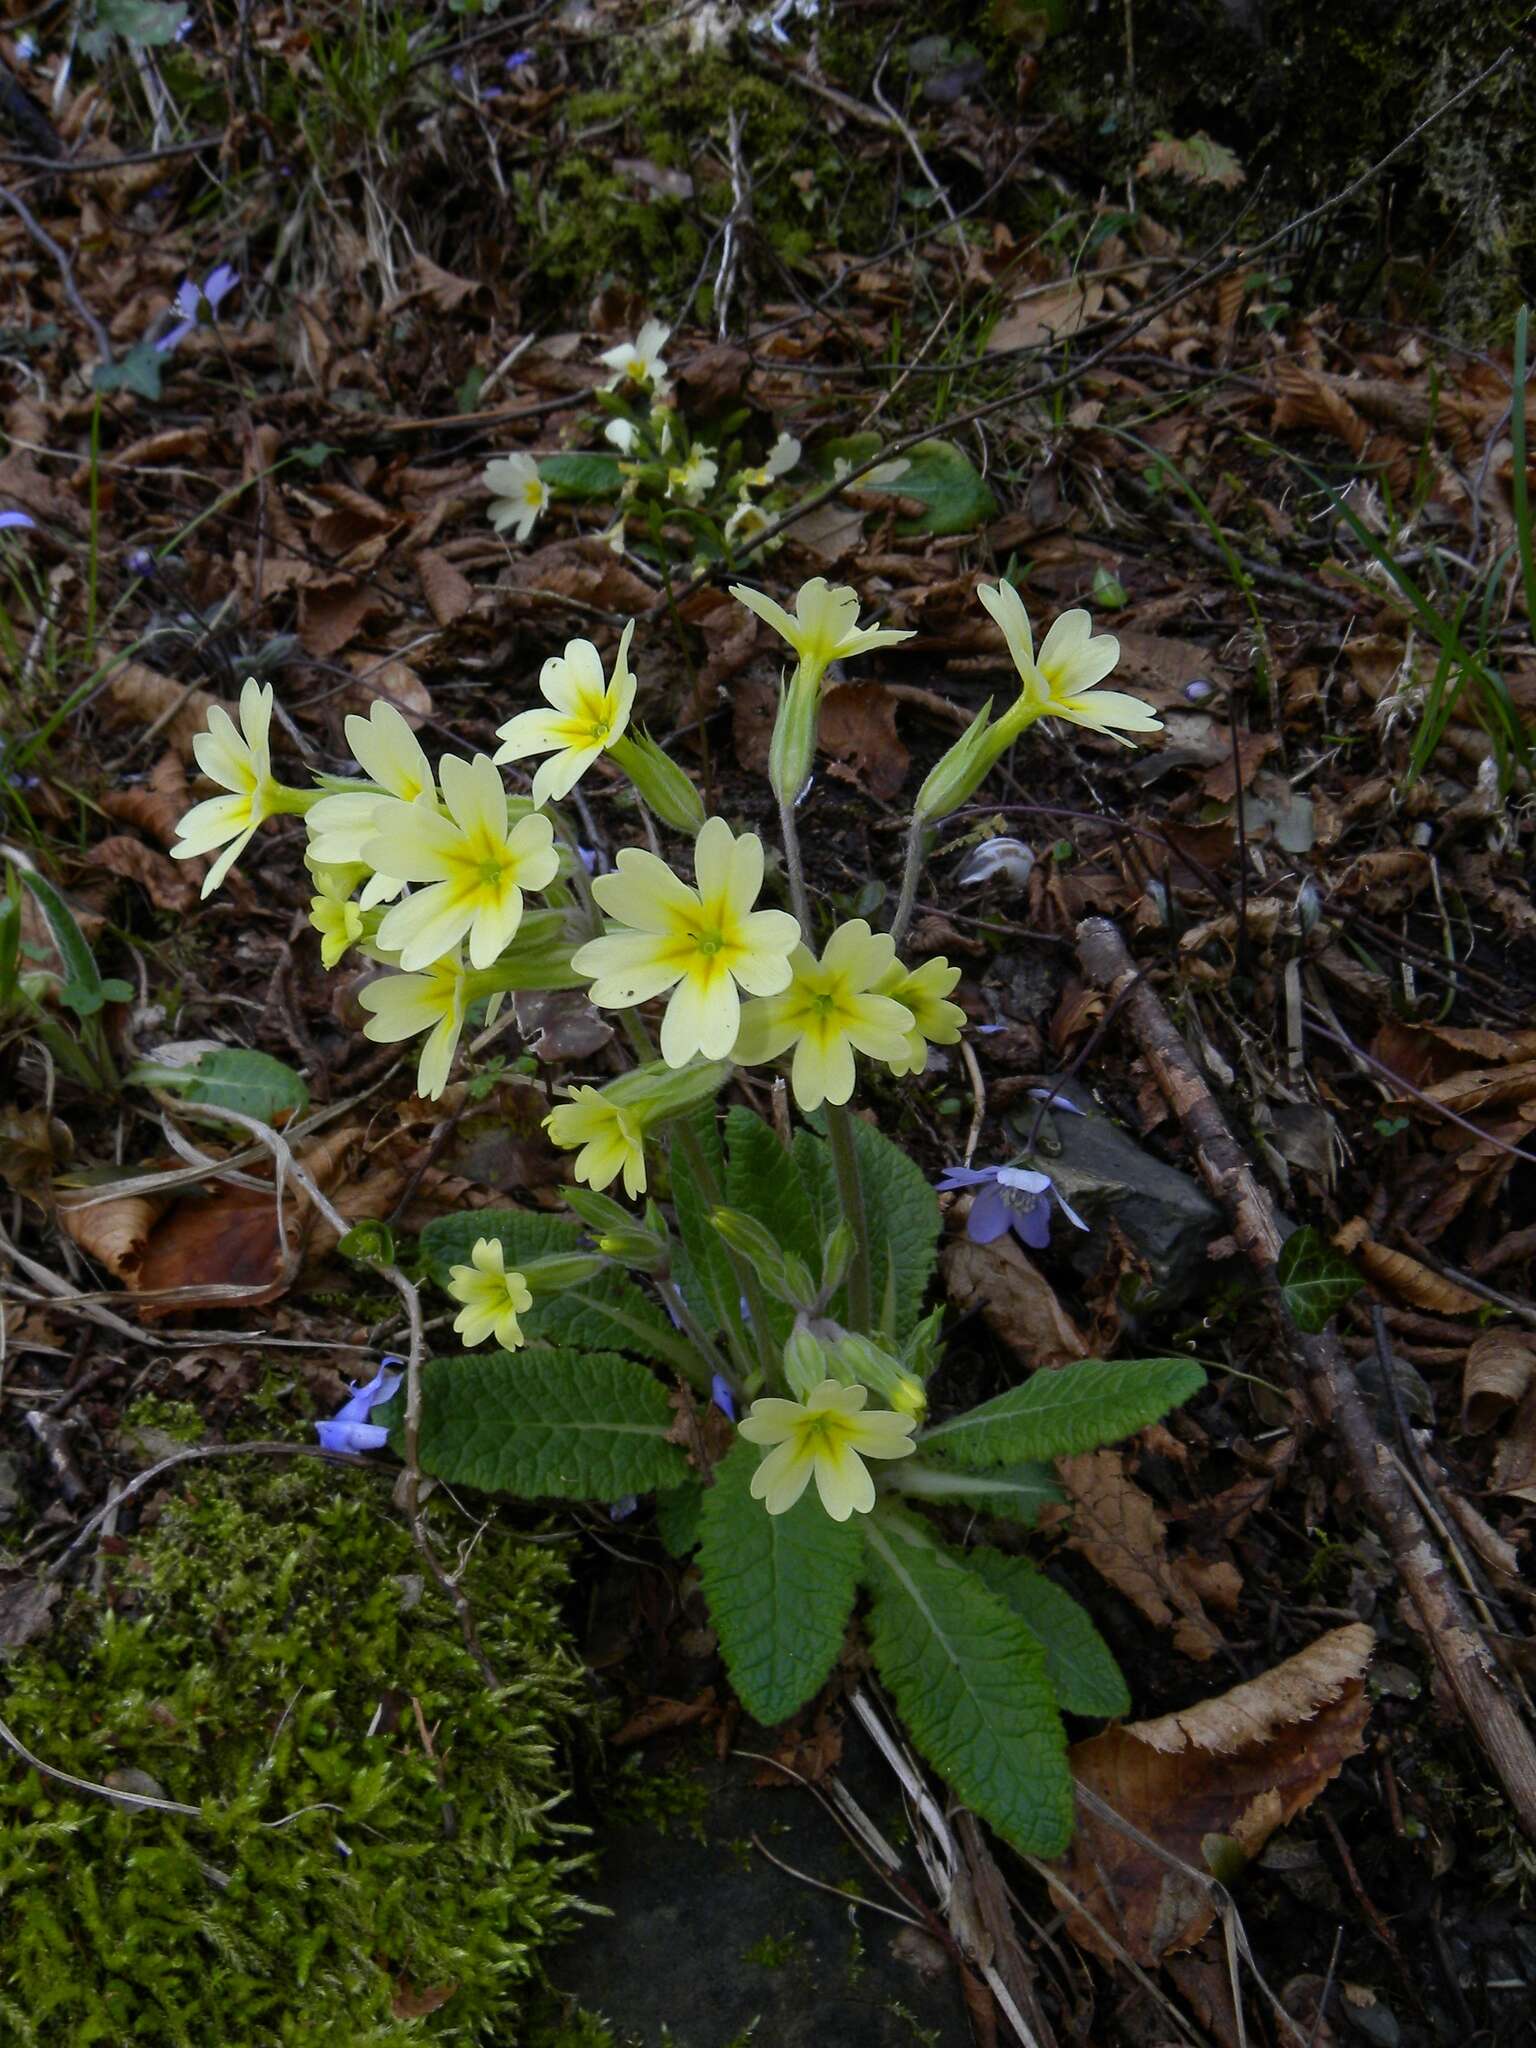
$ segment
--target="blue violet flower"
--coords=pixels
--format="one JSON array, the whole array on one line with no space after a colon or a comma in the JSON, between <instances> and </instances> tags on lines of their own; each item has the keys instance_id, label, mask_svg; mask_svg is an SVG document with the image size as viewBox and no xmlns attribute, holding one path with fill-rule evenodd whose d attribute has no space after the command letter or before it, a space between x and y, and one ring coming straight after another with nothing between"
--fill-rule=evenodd
<instances>
[{"instance_id":1,"label":"blue violet flower","mask_svg":"<svg viewBox=\"0 0 1536 2048\"><path fill-rule=\"evenodd\" d=\"M980 1168L950 1167L935 1185L940 1194L968 1188L977 1189L967 1221L967 1235L972 1242L990 1243L1012 1230L1022 1244L1033 1249L1044 1249L1049 1242L1052 1201L1075 1227L1086 1231L1090 1227L1065 1200L1048 1174L1015 1166Z\"/></svg>"},{"instance_id":2,"label":"blue violet flower","mask_svg":"<svg viewBox=\"0 0 1536 2048\"><path fill-rule=\"evenodd\" d=\"M385 1356L372 1380L362 1387L354 1386L352 1394L333 1418L316 1422L315 1427L322 1447L329 1452L358 1453L384 1448L388 1439L387 1427L367 1420L372 1408L391 1399L402 1382L403 1371L390 1369L404 1365L399 1357Z\"/></svg>"}]
</instances>

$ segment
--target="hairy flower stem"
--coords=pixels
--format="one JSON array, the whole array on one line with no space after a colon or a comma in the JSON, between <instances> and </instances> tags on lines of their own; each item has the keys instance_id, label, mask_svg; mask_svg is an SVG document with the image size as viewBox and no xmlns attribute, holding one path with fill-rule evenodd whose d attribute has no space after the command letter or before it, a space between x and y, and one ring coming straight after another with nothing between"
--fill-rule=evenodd
<instances>
[{"instance_id":1,"label":"hairy flower stem","mask_svg":"<svg viewBox=\"0 0 1536 2048\"><path fill-rule=\"evenodd\" d=\"M743 1380L749 1386L759 1374L770 1379L775 1364L770 1333L767 1301L754 1268L722 1239L739 1290L747 1305L757 1357L755 1367L738 1324L727 1317L724 1325L726 1337ZM714 1208L723 1205L724 1197L710 1163L695 1133L681 1120L672 1127L676 1145L681 1148L687 1167L705 1200Z\"/></svg>"},{"instance_id":2,"label":"hairy flower stem","mask_svg":"<svg viewBox=\"0 0 1536 2048\"><path fill-rule=\"evenodd\" d=\"M918 883L924 859L926 831L925 820L914 814L907 836L903 872L897 908L890 927L890 934L899 952L913 913Z\"/></svg>"},{"instance_id":3,"label":"hairy flower stem","mask_svg":"<svg viewBox=\"0 0 1536 2048\"><path fill-rule=\"evenodd\" d=\"M794 811L793 802L781 798L779 804L781 836L789 887L791 908L801 927L804 943L809 947L813 946L814 932Z\"/></svg>"},{"instance_id":4,"label":"hairy flower stem","mask_svg":"<svg viewBox=\"0 0 1536 2048\"><path fill-rule=\"evenodd\" d=\"M705 1362L705 1376L694 1382L708 1392L715 1374L723 1378L735 1393L741 1391L737 1375L729 1370L712 1340L693 1314L675 1282L667 1277L658 1274L652 1279L658 1294L679 1326Z\"/></svg>"},{"instance_id":5,"label":"hairy flower stem","mask_svg":"<svg viewBox=\"0 0 1536 2048\"><path fill-rule=\"evenodd\" d=\"M868 1225L854 1139L851 1113L844 1105L827 1104L827 1126L842 1208L854 1235L855 1247L848 1275L849 1316L854 1331L868 1333L872 1323L872 1289Z\"/></svg>"}]
</instances>

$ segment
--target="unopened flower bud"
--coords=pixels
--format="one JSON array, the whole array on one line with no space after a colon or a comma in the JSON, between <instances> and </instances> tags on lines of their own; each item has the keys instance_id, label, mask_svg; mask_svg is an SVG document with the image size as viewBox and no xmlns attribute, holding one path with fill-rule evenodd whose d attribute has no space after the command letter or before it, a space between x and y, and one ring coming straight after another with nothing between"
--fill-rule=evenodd
<instances>
[{"instance_id":1,"label":"unopened flower bud","mask_svg":"<svg viewBox=\"0 0 1536 2048\"><path fill-rule=\"evenodd\" d=\"M793 807L806 786L812 774L820 699L816 677L804 661L796 669L787 688L781 688L778 710L770 743L769 758L769 781L781 805Z\"/></svg>"},{"instance_id":2,"label":"unopened flower bud","mask_svg":"<svg viewBox=\"0 0 1536 2048\"><path fill-rule=\"evenodd\" d=\"M610 745L607 753L629 776L642 799L663 823L680 832L695 838L706 820L702 799L687 773L648 737L631 731Z\"/></svg>"},{"instance_id":3,"label":"unopened flower bud","mask_svg":"<svg viewBox=\"0 0 1536 2048\"><path fill-rule=\"evenodd\" d=\"M863 1336L847 1334L832 1347L832 1357L841 1374L867 1386L897 1412L920 1417L926 1410L926 1394L921 1381L887 1353Z\"/></svg>"},{"instance_id":4,"label":"unopened flower bud","mask_svg":"<svg viewBox=\"0 0 1536 2048\"><path fill-rule=\"evenodd\" d=\"M785 1377L791 1392L796 1398L804 1400L830 1376L828 1354L823 1346L802 1323L797 1323L784 1347L783 1360Z\"/></svg>"},{"instance_id":5,"label":"unopened flower bud","mask_svg":"<svg viewBox=\"0 0 1536 2048\"><path fill-rule=\"evenodd\" d=\"M943 755L922 784L914 804L914 816L929 824L943 818L967 801L987 775L1002 748L994 746L990 720L990 699L957 742Z\"/></svg>"},{"instance_id":6,"label":"unopened flower bud","mask_svg":"<svg viewBox=\"0 0 1536 2048\"><path fill-rule=\"evenodd\" d=\"M601 1257L577 1253L551 1255L524 1263L520 1269L526 1286L534 1295L560 1292L583 1284L603 1270L604 1262Z\"/></svg>"}]
</instances>

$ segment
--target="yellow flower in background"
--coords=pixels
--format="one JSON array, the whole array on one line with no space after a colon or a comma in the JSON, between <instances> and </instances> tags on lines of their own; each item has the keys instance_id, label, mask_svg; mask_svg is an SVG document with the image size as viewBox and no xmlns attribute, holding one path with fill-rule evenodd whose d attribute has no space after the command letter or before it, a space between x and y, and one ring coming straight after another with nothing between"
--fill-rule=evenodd
<instances>
[{"instance_id":1,"label":"yellow flower in background","mask_svg":"<svg viewBox=\"0 0 1536 2048\"><path fill-rule=\"evenodd\" d=\"M812 578L799 589L794 616L765 595L740 584L730 586L732 596L776 630L794 650L801 666L809 677L819 682L830 664L882 646L897 645L913 635L910 631L857 627L859 603L857 592L846 586L832 588L823 577Z\"/></svg>"},{"instance_id":2,"label":"yellow flower in background","mask_svg":"<svg viewBox=\"0 0 1536 2048\"><path fill-rule=\"evenodd\" d=\"M532 1295L521 1272L506 1270L504 1249L499 1240L484 1238L476 1240L469 1263L452 1266L447 1290L451 1297L464 1304L453 1325L466 1347L473 1346L493 1334L501 1349L512 1350L522 1346L524 1338L518 1318L532 1306Z\"/></svg>"},{"instance_id":3,"label":"yellow flower in background","mask_svg":"<svg viewBox=\"0 0 1536 2048\"><path fill-rule=\"evenodd\" d=\"M739 490L767 488L769 484L792 471L800 459L802 450L800 441L786 432L780 432L763 466L742 470L735 480Z\"/></svg>"},{"instance_id":4,"label":"yellow flower in background","mask_svg":"<svg viewBox=\"0 0 1536 2048\"><path fill-rule=\"evenodd\" d=\"M738 986L753 995L771 995L787 987L790 978L789 955L800 937L798 922L786 912L754 909L764 873L763 848L756 835L734 836L723 818L706 819L695 845L696 888L685 884L660 858L636 848L619 851L616 873L595 878L591 890L601 908L628 929L590 941L573 955L573 968L592 977L591 999L600 1006L624 1009L673 989L662 1023L661 1052L668 1066L680 1067L698 1053L709 1059L725 1058L736 1040L741 1014Z\"/></svg>"},{"instance_id":5,"label":"yellow flower in background","mask_svg":"<svg viewBox=\"0 0 1536 2048\"><path fill-rule=\"evenodd\" d=\"M310 868L316 891L310 902L310 925L320 934L322 965L328 970L334 968L349 949L362 938L364 931L363 909L353 898L359 881L367 876L367 869L356 866L329 866L310 862Z\"/></svg>"},{"instance_id":6,"label":"yellow flower in background","mask_svg":"<svg viewBox=\"0 0 1536 2048\"><path fill-rule=\"evenodd\" d=\"M1063 613L1051 626L1036 658L1026 609L1013 586L1005 580L997 586L977 586L978 599L1003 632L1023 686L1018 701L992 726L988 740L1007 744L1038 717L1052 716L1123 739L1124 734L1159 731L1163 723L1141 700L1126 693L1095 688L1119 659L1119 642L1112 634L1093 635L1090 614L1080 607Z\"/></svg>"},{"instance_id":7,"label":"yellow flower in background","mask_svg":"<svg viewBox=\"0 0 1536 2048\"><path fill-rule=\"evenodd\" d=\"M177 823L178 842L171 848L172 858L189 859L226 847L202 884L201 895L205 899L219 886L262 822L281 810L283 791L271 775L269 734L274 688L248 678L239 697L239 728L221 705L211 706L206 730L194 736L193 751L202 773L228 793L195 804Z\"/></svg>"},{"instance_id":8,"label":"yellow flower in background","mask_svg":"<svg viewBox=\"0 0 1536 2048\"><path fill-rule=\"evenodd\" d=\"M344 727L348 747L375 789L338 791L322 797L307 813L308 858L314 863L335 867L363 863L363 848L375 834L374 815L381 793L410 803L423 799L435 807L436 786L431 765L412 728L396 706L380 698L373 703L367 716L349 714ZM367 881L360 905L364 910L398 895L404 883L390 874L376 873Z\"/></svg>"},{"instance_id":9,"label":"yellow flower in background","mask_svg":"<svg viewBox=\"0 0 1536 2048\"><path fill-rule=\"evenodd\" d=\"M802 943L790 957L791 983L785 991L745 1006L732 1058L740 1065L759 1064L795 1047L790 1081L796 1101L803 1110L814 1110L824 1101L846 1104L855 1084L854 1050L892 1063L906 1056L914 1019L911 1010L876 989L894 964L894 946L889 934L875 934L863 919L841 925L830 937L819 963Z\"/></svg>"},{"instance_id":10,"label":"yellow flower in background","mask_svg":"<svg viewBox=\"0 0 1536 2048\"><path fill-rule=\"evenodd\" d=\"M501 745L493 759L498 763L514 762L536 753L552 754L533 775L532 796L536 805L564 798L586 769L626 731L637 685L626 661L635 623L631 620L623 630L611 680L605 680L601 657L593 643L583 638L569 641L562 656L551 656L542 666L539 687L550 708L524 711L498 729Z\"/></svg>"},{"instance_id":11,"label":"yellow flower in background","mask_svg":"<svg viewBox=\"0 0 1536 2048\"><path fill-rule=\"evenodd\" d=\"M650 388L658 398L668 390L669 382L661 352L670 337L670 327L652 317L643 323L635 339L603 352L599 360L615 373L607 388L611 388L625 380Z\"/></svg>"},{"instance_id":12,"label":"yellow flower in background","mask_svg":"<svg viewBox=\"0 0 1536 2048\"><path fill-rule=\"evenodd\" d=\"M848 1386L829 1378L813 1389L803 1402L774 1397L756 1400L738 1428L741 1436L754 1444L774 1446L758 1466L749 1490L775 1516L793 1507L814 1475L822 1506L831 1518L842 1523L854 1512L867 1513L875 1503L875 1487L863 1459L904 1457L912 1453L916 1416L884 1410L865 1412L869 1391L862 1385Z\"/></svg>"},{"instance_id":13,"label":"yellow flower in background","mask_svg":"<svg viewBox=\"0 0 1536 2048\"><path fill-rule=\"evenodd\" d=\"M376 1042L393 1043L429 1033L420 1053L417 1079L418 1093L430 1100L442 1095L462 1031L468 1006L468 980L457 948L421 972L387 975L363 987L357 999L370 1014L363 1035Z\"/></svg>"},{"instance_id":14,"label":"yellow flower in background","mask_svg":"<svg viewBox=\"0 0 1536 2048\"><path fill-rule=\"evenodd\" d=\"M377 936L382 949L399 951L402 967L413 971L444 955L467 935L470 964L488 968L511 942L522 916L524 890L541 890L554 880L559 867L549 818L535 812L508 826L506 789L490 757L480 753L469 764L454 756L443 757L439 772L446 817L420 803L389 800L375 807L376 836L366 843L363 856L375 869L425 885L385 915Z\"/></svg>"},{"instance_id":15,"label":"yellow flower in background","mask_svg":"<svg viewBox=\"0 0 1536 2048\"><path fill-rule=\"evenodd\" d=\"M668 471L667 496L691 506L699 505L717 480L719 473L718 462L703 449L695 448L681 464L670 467Z\"/></svg>"},{"instance_id":16,"label":"yellow flower in background","mask_svg":"<svg viewBox=\"0 0 1536 2048\"><path fill-rule=\"evenodd\" d=\"M521 542L528 540L535 522L550 503L550 493L540 474L537 462L525 453L490 461L483 471L482 480L493 496L487 512L498 534L512 528L514 540Z\"/></svg>"},{"instance_id":17,"label":"yellow flower in background","mask_svg":"<svg viewBox=\"0 0 1536 2048\"><path fill-rule=\"evenodd\" d=\"M571 1088L569 1101L556 1107L544 1121L553 1142L564 1149L581 1148L574 1166L576 1178L600 1192L622 1173L625 1192L632 1200L644 1192L647 1186L643 1121L633 1105L626 1107L590 1085Z\"/></svg>"},{"instance_id":18,"label":"yellow flower in background","mask_svg":"<svg viewBox=\"0 0 1536 2048\"><path fill-rule=\"evenodd\" d=\"M961 968L951 967L941 955L912 971L896 960L876 985L877 992L905 1006L913 1020L902 1057L887 1061L894 1075L920 1074L926 1066L928 1044L952 1044L958 1042L967 1016L961 1006L945 1000L961 978Z\"/></svg>"}]
</instances>

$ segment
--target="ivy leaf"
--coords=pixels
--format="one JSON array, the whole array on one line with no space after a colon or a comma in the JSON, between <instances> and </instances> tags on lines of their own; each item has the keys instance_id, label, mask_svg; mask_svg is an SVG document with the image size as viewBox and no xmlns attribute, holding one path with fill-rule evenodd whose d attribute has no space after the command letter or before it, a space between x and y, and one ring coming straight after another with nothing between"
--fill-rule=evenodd
<instances>
[{"instance_id":1,"label":"ivy leaf","mask_svg":"<svg viewBox=\"0 0 1536 2048\"><path fill-rule=\"evenodd\" d=\"M1061 1853L1071 1834L1073 1799L1064 1735L1041 1645L1022 1620L957 1557L943 1549L916 1519L882 1506L866 1523L866 1582L871 1592L870 1633L875 1662L918 1748L966 1802L1022 1853L1049 1857Z\"/></svg>"},{"instance_id":2,"label":"ivy leaf","mask_svg":"<svg viewBox=\"0 0 1536 2048\"><path fill-rule=\"evenodd\" d=\"M423 1470L447 1481L525 1498L614 1501L627 1495L680 1486L690 1476L685 1453L667 1438L675 1420L666 1389L643 1365L615 1354L533 1348L515 1353L498 1352L431 1359L424 1369L420 1457ZM403 1398L400 1394L374 1416L391 1427L391 1448L404 1455Z\"/></svg>"},{"instance_id":3,"label":"ivy leaf","mask_svg":"<svg viewBox=\"0 0 1536 2048\"><path fill-rule=\"evenodd\" d=\"M938 1505L955 1506L1033 1526L1041 1507L1062 1502L1067 1498L1046 1464L1027 1461L978 1473L927 1465L918 1459L904 1459L882 1471L882 1482L888 1489Z\"/></svg>"},{"instance_id":4,"label":"ivy leaf","mask_svg":"<svg viewBox=\"0 0 1536 2048\"><path fill-rule=\"evenodd\" d=\"M740 1441L715 1469L714 1482L703 1503L699 1570L730 1680L747 1711L764 1726L775 1726L811 1698L823 1684L839 1654L853 1603L863 1550L859 1516L839 1524L826 1516L813 1485L787 1513L771 1516L748 1489L760 1458L756 1447Z\"/></svg>"},{"instance_id":5,"label":"ivy leaf","mask_svg":"<svg viewBox=\"0 0 1536 2048\"><path fill-rule=\"evenodd\" d=\"M159 1057L136 1063L124 1077L127 1082L181 1095L187 1102L227 1108L275 1127L303 1112L310 1100L304 1078L277 1058L251 1049L208 1047L191 1059L170 1063L165 1056L176 1048L162 1048Z\"/></svg>"},{"instance_id":6,"label":"ivy leaf","mask_svg":"<svg viewBox=\"0 0 1536 2048\"><path fill-rule=\"evenodd\" d=\"M599 452L573 452L550 455L539 459L538 474L554 496L576 500L589 500L617 497L621 486L618 456Z\"/></svg>"},{"instance_id":7,"label":"ivy leaf","mask_svg":"<svg viewBox=\"0 0 1536 2048\"><path fill-rule=\"evenodd\" d=\"M1330 1319L1364 1284L1352 1264L1312 1226L1303 1226L1287 1238L1279 1254L1276 1270L1285 1308L1300 1330L1311 1335L1322 1331Z\"/></svg>"},{"instance_id":8,"label":"ivy leaf","mask_svg":"<svg viewBox=\"0 0 1536 2048\"><path fill-rule=\"evenodd\" d=\"M1081 1604L1024 1557L1007 1555L987 1545L966 1551L966 1563L992 1592L1001 1597L1040 1644L1047 1672L1061 1709L1081 1715L1116 1717L1130 1711L1131 1697L1114 1657Z\"/></svg>"},{"instance_id":9,"label":"ivy leaf","mask_svg":"<svg viewBox=\"0 0 1536 2048\"><path fill-rule=\"evenodd\" d=\"M889 1301L893 1319L888 1334L898 1345L915 1329L935 1266L941 1222L937 1196L915 1161L874 1126L854 1117L852 1127L871 1245L872 1295L878 1312ZM817 1245L844 1215L828 1144L803 1130L795 1138L794 1157L812 1197ZM839 1293L832 1312L847 1318L846 1295ZM819 1271L819 1251L811 1270Z\"/></svg>"},{"instance_id":10,"label":"ivy leaf","mask_svg":"<svg viewBox=\"0 0 1536 2048\"><path fill-rule=\"evenodd\" d=\"M992 1400L938 1424L919 1439L923 1453L937 1452L969 1469L1078 1454L1136 1433L1190 1397L1206 1382L1202 1367L1183 1357L1108 1362L1094 1359L1035 1372L1029 1380Z\"/></svg>"},{"instance_id":11,"label":"ivy leaf","mask_svg":"<svg viewBox=\"0 0 1536 2048\"><path fill-rule=\"evenodd\" d=\"M612 1266L572 1290L535 1296L533 1306L519 1318L526 1335L543 1343L586 1349L616 1349L649 1359L676 1362L681 1342L660 1309L618 1268ZM420 1240L421 1257L432 1279L446 1290L452 1266L470 1263L474 1243L482 1237L501 1242L509 1268L520 1268L536 1258L579 1250L582 1226L564 1217L511 1209L483 1209L433 1219L423 1229Z\"/></svg>"}]
</instances>

